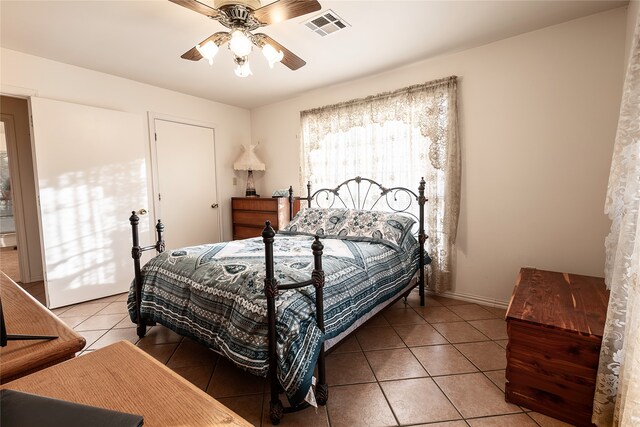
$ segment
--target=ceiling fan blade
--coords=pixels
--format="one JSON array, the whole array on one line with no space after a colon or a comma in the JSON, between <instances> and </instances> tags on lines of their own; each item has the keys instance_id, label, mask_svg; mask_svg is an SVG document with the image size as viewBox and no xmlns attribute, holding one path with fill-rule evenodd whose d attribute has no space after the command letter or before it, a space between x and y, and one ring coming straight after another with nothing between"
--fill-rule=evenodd
<instances>
[{"instance_id":1,"label":"ceiling fan blade","mask_svg":"<svg viewBox=\"0 0 640 427\"><path fill-rule=\"evenodd\" d=\"M215 43L219 45L225 42L223 39L229 37L229 34L226 32L216 32L206 39L202 41L199 45L202 46L209 41L213 41ZM189 60L196 61L202 59L202 56L194 46L193 48L181 55L181 58Z\"/></svg>"},{"instance_id":2,"label":"ceiling fan blade","mask_svg":"<svg viewBox=\"0 0 640 427\"><path fill-rule=\"evenodd\" d=\"M259 36L263 42L267 43L274 47L276 50L280 50L283 52L284 56L281 63L287 67L292 70L296 70L307 64L305 61L287 49L267 35L262 33L259 33L255 36Z\"/></svg>"},{"instance_id":3,"label":"ceiling fan blade","mask_svg":"<svg viewBox=\"0 0 640 427\"><path fill-rule=\"evenodd\" d=\"M267 25L276 23L290 19L313 12L320 10L322 5L316 0L278 0L275 2L267 5L254 11L253 13L254 17L264 24Z\"/></svg>"},{"instance_id":4,"label":"ceiling fan blade","mask_svg":"<svg viewBox=\"0 0 640 427\"><path fill-rule=\"evenodd\" d=\"M218 10L199 1L195 0L168 0L174 3L214 19L216 19L220 14Z\"/></svg>"}]
</instances>

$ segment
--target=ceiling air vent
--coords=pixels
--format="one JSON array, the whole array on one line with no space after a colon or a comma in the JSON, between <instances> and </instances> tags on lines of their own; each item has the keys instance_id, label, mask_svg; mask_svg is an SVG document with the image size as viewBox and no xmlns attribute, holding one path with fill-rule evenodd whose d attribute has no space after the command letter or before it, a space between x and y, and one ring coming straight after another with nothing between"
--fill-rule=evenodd
<instances>
[{"instance_id":1,"label":"ceiling air vent","mask_svg":"<svg viewBox=\"0 0 640 427\"><path fill-rule=\"evenodd\" d=\"M349 24L347 23L334 12L332 10L328 10L312 18L304 23L309 29L321 36L326 36L346 28Z\"/></svg>"}]
</instances>

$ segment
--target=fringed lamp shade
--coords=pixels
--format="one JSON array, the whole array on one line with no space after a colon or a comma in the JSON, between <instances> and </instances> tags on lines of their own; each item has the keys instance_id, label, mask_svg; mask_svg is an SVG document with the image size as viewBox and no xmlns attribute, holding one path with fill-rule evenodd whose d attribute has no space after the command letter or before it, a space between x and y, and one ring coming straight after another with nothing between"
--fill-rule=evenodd
<instances>
[{"instance_id":1,"label":"fringed lamp shade","mask_svg":"<svg viewBox=\"0 0 640 427\"><path fill-rule=\"evenodd\" d=\"M252 172L254 170L265 170L265 164L259 159L255 153L256 145L250 145L247 147L243 145L243 152L234 164L234 170L244 170L248 171L246 194L246 197L257 197Z\"/></svg>"}]
</instances>

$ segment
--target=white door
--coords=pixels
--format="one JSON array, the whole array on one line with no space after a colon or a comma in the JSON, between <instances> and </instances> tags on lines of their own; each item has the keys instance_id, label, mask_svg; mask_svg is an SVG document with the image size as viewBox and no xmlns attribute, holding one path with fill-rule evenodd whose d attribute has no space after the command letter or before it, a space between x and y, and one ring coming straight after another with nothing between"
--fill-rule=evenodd
<instances>
[{"instance_id":1,"label":"white door","mask_svg":"<svg viewBox=\"0 0 640 427\"><path fill-rule=\"evenodd\" d=\"M132 210L149 209L145 149L144 116L40 98L31 97L33 120L35 165L48 307L53 308L127 291L133 276L131 253L131 230L128 220ZM143 244L150 238L149 215L140 218L141 239Z\"/></svg>"},{"instance_id":2,"label":"white door","mask_svg":"<svg viewBox=\"0 0 640 427\"><path fill-rule=\"evenodd\" d=\"M219 213L216 182L214 128L204 127L155 118L154 122L155 128L157 172L157 182L158 217L165 225L165 240L168 248L176 248L216 242L220 242Z\"/></svg>"}]
</instances>

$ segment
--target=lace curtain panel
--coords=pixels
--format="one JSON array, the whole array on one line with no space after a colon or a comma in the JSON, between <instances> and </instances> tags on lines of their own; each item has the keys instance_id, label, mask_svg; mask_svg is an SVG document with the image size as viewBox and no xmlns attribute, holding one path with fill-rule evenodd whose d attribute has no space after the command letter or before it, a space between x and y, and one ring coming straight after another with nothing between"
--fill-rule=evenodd
<instances>
[{"instance_id":1,"label":"lace curtain panel","mask_svg":"<svg viewBox=\"0 0 640 427\"><path fill-rule=\"evenodd\" d=\"M451 289L452 256L457 228L460 199L460 179L461 167L457 125L457 78L454 76L435 81L344 103L301 112L302 141L301 178L302 189L309 180L313 189L332 187L354 176L370 178L387 187L401 186L416 191L421 178L426 180L425 230L428 236L426 248L433 261L429 276L429 287L439 292Z\"/></svg>"},{"instance_id":2,"label":"lace curtain panel","mask_svg":"<svg viewBox=\"0 0 640 427\"><path fill-rule=\"evenodd\" d=\"M625 79L621 109L610 174L605 210L612 221L611 231L605 241L606 251L605 280L611 292L600 357L594 402L593 422L601 427L618 426L640 426L640 225L639 221L640 199L640 19L638 19L634 37L634 44Z\"/></svg>"}]
</instances>

